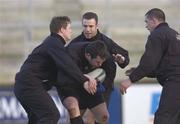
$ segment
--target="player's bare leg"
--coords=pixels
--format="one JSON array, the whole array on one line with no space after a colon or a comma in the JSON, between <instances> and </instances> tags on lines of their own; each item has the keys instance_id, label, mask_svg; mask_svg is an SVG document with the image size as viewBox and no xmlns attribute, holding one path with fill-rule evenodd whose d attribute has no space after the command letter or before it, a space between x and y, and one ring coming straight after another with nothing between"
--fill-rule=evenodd
<instances>
[{"instance_id":1,"label":"player's bare leg","mask_svg":"<svg viewBox=\"0 0 180 124\"><path fill-rule=\"evenodd\" d=\"M83 115L83 119L85 124L94 124L95 123L95 119L93 113L88 109L86 110L85 111Z\"/></svg>"},{"instance_id":2,"label":"player's bare leg","mask_svg":"<svg viewBox=\"0 0 180 124\"><path fill-rule=\"evenodd\" d=\"M64 99L63 104L68 111L69 113L71 124L84 124L84 123L80 115L80 111L77 99L74 97L68 97Z\"/></svg>"},{"instance_id":3,"label":"player's bare leg","mask_svg":"<svg viewBox=\"0 0 180 124\"><path fill-rule=\"evenodd\" d=\"M96 106L95 107L90 109L94 116L97 123L102 124L108 124L109 118L109 113L107 108L106 103L101 103L103 104L100 104Z\"/></svg>"}]
</instances>

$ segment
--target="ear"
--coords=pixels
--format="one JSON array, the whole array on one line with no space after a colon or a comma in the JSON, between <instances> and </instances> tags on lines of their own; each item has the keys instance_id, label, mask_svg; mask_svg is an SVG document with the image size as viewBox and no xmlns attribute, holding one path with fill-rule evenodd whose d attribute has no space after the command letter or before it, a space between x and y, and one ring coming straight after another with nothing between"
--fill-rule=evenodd
<instances>
[{"instance_id":1,"label":"ear","mask_svg":"<svg viewBox=\"0 0 180 124\"><path fill-rule=\"evenodd\" d=\"M99 24L97 24L97 29L99 29Z\"/></svg>"},{"instance_id":2,"label":"ear","mask_svg":"<svg viewBox=\"0 0 180 124\"><path fill-rule=\"evenodd\" d=\"M62 27L61 30L60 28L57 34L60 34L58 35L63 36L64 33L62 32L64 32L63 29Z\"/></svg>"},{"instance_id":3,"label":"ear","mask_svg":"<svg viewBox=\"0 0 180 124\"><path fill-rule=\"evenodd\" d=\"M155 26L155 27L159 25L161 23L157 18L153 18L153 23Z\"/></svg>"},{"instance_id":4,"label":"ear","mask_svg":"<svg viewBox=\"0 0 180 124\"><path fill-rule=\"evenodd\" d=\"M58 32L58 34L62 34L62 28L60 28Z\"/></svg>"},{"instance_id":5,"label":"ear","mask_svg":"<svg viewBox=\"0 0 180 124\"><path fill-rule=\"evenodd\" d=\"M65 30L63 27L60 29L60 32L64 34Z\"/></svg>"}]
</instances>

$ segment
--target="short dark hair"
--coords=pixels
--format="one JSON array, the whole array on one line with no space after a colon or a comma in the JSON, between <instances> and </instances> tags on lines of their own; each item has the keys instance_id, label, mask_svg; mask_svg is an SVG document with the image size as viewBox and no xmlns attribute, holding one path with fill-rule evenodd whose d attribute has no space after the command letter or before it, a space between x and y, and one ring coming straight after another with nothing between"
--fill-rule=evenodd
<instances>
[{"instance_id":1,"label":"short dark hair","mask_svg":"<svg viewBox=\"0 0 180 124\"><path fill-rule=\"evenodd\" d=\"M159 20L160 21L165 21L165 14L161 9L157 8L154 8L150 10L144 15L148 17L146 18L152 18L153 17Z\"/></svg>"},{"instance_id":2,"label":"short dark hair","mask_svg":"<svg viewBox=\"0 0 180 124\"><path fill-rule=\"evenodd\" d=\"M66 29L67 26L70 22L71 24L71 21L69 17L65 16L56 16L54 17L53 17L50 23L50 32L57 33L58 33L58 31L62 28Z\"/></svg>"},{"instance_id":3,"label":"short dark hair","mask_svg":"<svg viewBox=\"0 0 180 124\"><path fill-rule=\"evenodd\" d=\"M90 54L92 58L96 58L98 56L104 59L106 59L108 56L109 55L108 52L106 45L102 42L104 41L97 40L96 41L90 42L85 48L85 53L89 53Z\"/></svg>"},{"instance_id":4,"label":"short dark hair","mask_svg":"<svg viewBox=\"0 0 180 124\"><path fill-rule=\"evenodd\" d=\"M82 19L87 19L87 20L91 19L95 19L97 25L98 23L98 17L96 13L92 12L88 12L84 13L84 15L82 17Z\"/></svg>"}]
</instances>

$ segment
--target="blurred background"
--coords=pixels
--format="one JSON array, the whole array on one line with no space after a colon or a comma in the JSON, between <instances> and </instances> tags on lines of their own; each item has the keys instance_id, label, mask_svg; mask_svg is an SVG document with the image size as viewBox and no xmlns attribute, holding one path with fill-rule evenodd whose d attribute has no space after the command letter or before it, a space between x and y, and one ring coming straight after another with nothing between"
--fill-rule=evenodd
<instances>
[{"instance_id":1,"label":"blurred background","mask_svg":"<svg viewBox=\"0 0 180 124\"><path fill-rule=\"evenodd\" d=\"M10 114L13 110L6 111L7 104L12 105L10 104L16 103L13 96L12 90L14 82L14 78L15 74L19 69L21 65L32 49L42 42L42 41L49 33L49 25L50 21L53 16L66 15L70 17L72 21L73 34L73 38L80 34L82 30L81 21L81 17L84 12L91 11L96 12L99 17L99 27L101 31L111 38L118 44L129 51L130 59L130 64L124 69L118 68L115 82L117 86L120 81L126 77L124 73L126 70L137 65L144 50L144 46L146 42L146 39L149 33L145 28L144 15L149 9L157 7L164 10L168 22L170 26L180 32L180 0L0 0L0 124L9 124L13 118ZM153 112L155 111L155 107L151 108L152 103L155 106L159 103L153 102L154 98L158 100L158 95L160 92L160 87L156 85L157 80L145 78L138 83L139 85L129 89L129 93L120 100L120 114L121 122L113 122L110 124L151 124L153 119ZM133 110L135 102L139 107L136 111L144 110L147 115L148 121L133 122L133 116L137 115ZM149 100L140 98L148 98L144 96L141 97L143 90L145 94L149 94ZM142 109L141 103L146 103L149 105ZM142 92L138 93L139 89L143 89ZM138 118L142 119L144 114ZM17 124L20 121L16 118ZM132 95L136 93L136 98ZM19 116L24 116L21 112ZM16 109L18 104L14 105ZM127 109L132 107L131 110ZM135 100L139 98L141 100ZM141 101L139 104L138 101Z\"/></svg>"}]
</instances>

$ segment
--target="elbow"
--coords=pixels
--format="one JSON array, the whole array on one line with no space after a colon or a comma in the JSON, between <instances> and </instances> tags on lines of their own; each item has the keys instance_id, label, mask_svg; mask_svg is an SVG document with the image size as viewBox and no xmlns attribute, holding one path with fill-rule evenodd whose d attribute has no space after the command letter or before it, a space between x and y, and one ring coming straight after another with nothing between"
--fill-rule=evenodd
<instances>
[{"instance_id":1,"label":"elbow","mask_svg":"<svg viewBox=\"0 0 180 124\"><path fill-rule=\"evenodd\" d=\"M126 67L129 63L130 62L129 57L126 57L124 63L120 64L118 64L122 69Z\"/></svg>"}]
</instances>

